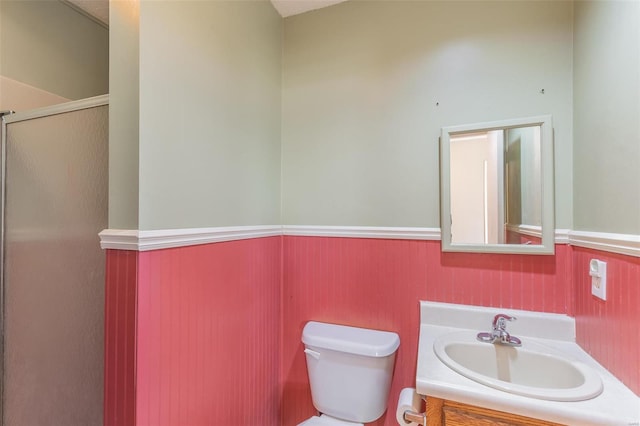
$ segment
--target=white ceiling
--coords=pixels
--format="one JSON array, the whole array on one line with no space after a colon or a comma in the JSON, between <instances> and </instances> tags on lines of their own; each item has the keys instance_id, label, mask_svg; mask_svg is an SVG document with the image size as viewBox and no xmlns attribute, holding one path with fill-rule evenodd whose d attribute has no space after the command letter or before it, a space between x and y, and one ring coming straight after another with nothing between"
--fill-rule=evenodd
<instances>
[{"instance_id":1,"label":"white ceiling","mask_svg":"<svg viewBox=\"0 0 640 426\"><path fill-rule=\"evenodd\" d=\"M270 0L278 12L282 17L286 17L303 13L308 11L322 8L346 1L347 0ZM69 4L73 7L82 11L108 26L109 22L109 0L61 0Z\"/></svg>"},{"instance_id":2,"label":"white ceiling","mask_svg":"<svg viewBox=\"0 0 640 426\"><path fill-rule=\"evenodd\" d=\"M272 3L281 16L285 17L303 13L308 11L322 8L346 1L347 0L271 0Z\"/></svg>"}]
</instances>

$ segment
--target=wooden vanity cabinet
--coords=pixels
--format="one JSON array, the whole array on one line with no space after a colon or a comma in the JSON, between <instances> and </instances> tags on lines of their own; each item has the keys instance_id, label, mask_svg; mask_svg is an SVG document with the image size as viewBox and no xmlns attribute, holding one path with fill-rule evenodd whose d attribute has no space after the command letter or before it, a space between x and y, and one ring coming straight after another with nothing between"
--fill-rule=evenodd
<instances>
[{"instance_id":1,"label":"wooden vanity cabinet","mask_svg":"<svg viewBox=\"0 0 640 426\"><path fill-rule=\"evenodd\" d=\"M457 402L427 396L426 400L427 426L489 426L493 425L502 426L561 426L559 424L499 411L469 405Z\"/></svg>"}]
</instances>

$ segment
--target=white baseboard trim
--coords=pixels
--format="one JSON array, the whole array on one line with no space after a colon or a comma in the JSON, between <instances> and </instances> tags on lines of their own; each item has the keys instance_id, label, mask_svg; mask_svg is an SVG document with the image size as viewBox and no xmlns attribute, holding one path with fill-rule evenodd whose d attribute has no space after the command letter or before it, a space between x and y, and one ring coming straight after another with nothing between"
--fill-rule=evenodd
<instances>
[{"instance_id":1,"label":"white baseboard trim","mask_svg":"<svg viewBox=\"0 0 640 426\"><path fill-rule=\"evenodd\" d=\"M606 233L582 231L569 231L569 243L574 246L615 253L638 257L640 257L640 235Z\"/></svg>"},{"instance_id":2,"label":"white baseboard trim","mask_svg":"<svg viewBox=\"0 0 640 426\"><path fill-rule=\"evenodd\" d=\"M283 235L292 236L315 236L332 237L355 238L394 239L441 240L440 228L397 227L374 227L352 226L315 226L283 225Z\"/></svg>"},{"instance_id":3,"label":"white baseboard trim","mask_svg":"<svg viewBox=\"0 0 640 426\"><path fill-rule=\"evenodd\" d=\"M156 230L147 231L107 229L99 233L102 249L113 249L143 251L171 248L236 240L277 236L302 236L385 239L441 240L440 228L398 227L325 226L275 225L247 226ZM640 257L640 235L618 234L556 229L555 234L555 244L567 244L602 251Z\"/></svg>"},{"instance_id":4,"label":"white baseboard trim","mask_svg":"<svg viewBox=\"0 0 640 426\"><path fill-rule=\"evenodd\" d=\"M127 230L107 229L99 233L102 249L113 249L143 251L190 246L195 245L238 240L282 235L282 228L279 224L270 226L242 226L230 227L196 228L142 231L134 230Z\"/></svg>"}]
</instances>

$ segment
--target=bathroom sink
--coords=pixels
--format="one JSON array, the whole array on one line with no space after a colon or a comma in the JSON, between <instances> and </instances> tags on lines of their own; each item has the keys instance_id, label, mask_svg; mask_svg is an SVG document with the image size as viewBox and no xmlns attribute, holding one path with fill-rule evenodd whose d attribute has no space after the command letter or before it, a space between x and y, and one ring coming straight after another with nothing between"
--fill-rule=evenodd
<instances>
[{"instance_id":1,"label":"bathroom sink","mask_svg":"<svg viewBox=\"0 0 640 426\"><path fill-rule=\"evenodd\" d=\"M603 389L602 381L598 373L585 364L568 358L561 353L542 344L523 338L522 346L517 347L481 342L476 339L477 332L469 331L444 334L436 339L433 346L434 352L443 363L456 372L481 384L510 393L533 398L555 401L579 401L593 398L599 395Z\"/></svg>"}]
</instances>

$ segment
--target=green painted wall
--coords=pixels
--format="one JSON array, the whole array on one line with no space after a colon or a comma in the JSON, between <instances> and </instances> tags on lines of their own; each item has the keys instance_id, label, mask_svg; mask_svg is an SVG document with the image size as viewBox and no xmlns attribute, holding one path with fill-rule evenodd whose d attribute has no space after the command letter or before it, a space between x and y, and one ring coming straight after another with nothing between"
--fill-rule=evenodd
<instances>
[{"instance_id":1,"label":"green painted wall","mask_svg":"<svg viewBox=\"0 0 640 426\"><path fill-rule=\"evenodd\" d=\"M443 126L549 114L553 116L555 136L556 186L556 227L570 228L572 219L572 2L412 1L349 1L342 4L285 19L283 71L283 224L439 227L439 159L438 136Z\"/></svg>"},{"instance_id":2,"label":"green painted wall","mask_svg":"<svg viewBox=\"0 0 640 426\"><path fill-rule=\"evenodd\" d=\"M221 1L141 2L140 7L140 101L139 227L146 230L155 229L274 224L280 223L280 114L282 20L268 0L258 1Z\"/></svg>"},{"instance_id":3,"label":"green painted wall","mask_svg":"<svg viewBox=\"0 0 640 426\"><path fill-rule=\"evenodd\" d=\"M640 235L640 3L636 1L580 1L575 3L574 71L574 185L574 230L631 234Z\"/></svg>"},{"instance_id":4,"label":"green painted wall","mask_svg":"<svg viewBox=\"0 0 640 426\"><path fill-rule=\"evenodd\" d=\"M140 41L139 28L139 0L119 0L110 3L110 62L109 149L109 229L138 229L139 221L139 82L140 77L139 68Z\"/></svg>"},{"instance_id":5,"label":"green painted wall","mask_svg":"<svg viewBox=\"0 0 640 426\"><path fill-rule=\"evenodd\" d=\"M10 78L68 99L76 100L109 93L108 57L109 37L108 30L59 1L35 0L1 0L0 5L0 75Z\"/></svg>"},{"instance_id":6,"label":"green painted wall","mask_svg":"<svg viewBox=\"0 0 640 426\"><path fill-rule=\"evenodd\" d=\"M139 137L132 145L140 156L138 170L134 161L119 186L141 182L134 192L139 199L130 210L142 229L282 223L308 225L439 226L439 186L438 137L442 126L545 114L553 115L555 136L556 228L640 234L639 101L639 11L637 2L467 2L353 1L281 20L267 2L183 2L179 9L171 2L143 2L140 19L139 90ZM592 203L593 193L603 197L600 205ZM131 206L124 196L122 206Z\"/></svg>"}]
</instances>

